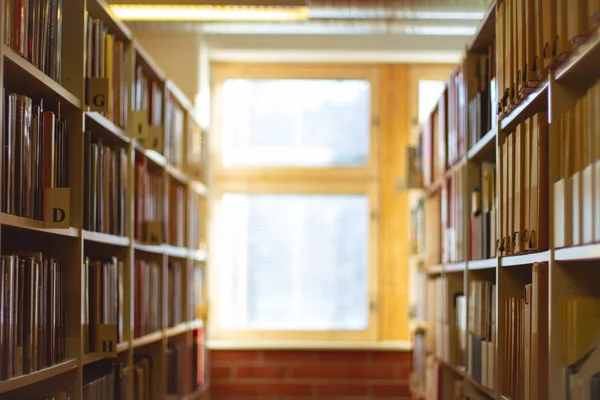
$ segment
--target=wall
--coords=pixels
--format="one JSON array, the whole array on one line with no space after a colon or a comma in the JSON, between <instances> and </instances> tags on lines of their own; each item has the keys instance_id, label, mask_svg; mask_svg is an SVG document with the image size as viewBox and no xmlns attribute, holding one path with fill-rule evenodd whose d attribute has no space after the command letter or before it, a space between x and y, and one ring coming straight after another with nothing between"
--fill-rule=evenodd
<instances>
[{"instance_id":1,"label":"wall","mask_svg":"<svg viewBox=\"0 0 600 400\"><path fill-rule=\"evenodd\" d=\"M318 400L383 399L410 400L409 381L412 354L408 352L388 351L352 351L270 350L264 351L220 350L211 352L211 400L289 400L305 399Z\"/></svg>"}]
</instances>

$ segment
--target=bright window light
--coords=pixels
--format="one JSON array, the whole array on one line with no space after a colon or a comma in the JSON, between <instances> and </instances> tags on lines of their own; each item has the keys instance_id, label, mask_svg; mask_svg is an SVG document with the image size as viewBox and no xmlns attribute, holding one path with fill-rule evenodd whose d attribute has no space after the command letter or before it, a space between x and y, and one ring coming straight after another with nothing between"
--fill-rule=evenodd
<instances>
[{"instance_id":1,"label":"bright window light","mask_svg":"<svg viewBox=\"0 0 600 400\"><path fill-rule=\"evenodd\" d=\"M153 21L161 20L162 21L283 21L306 20L308 17L308 9L305 7L279 7L223 6L183 5L144 5L120 4L111 6L111 7L116 16L122 20Z\"/></svg>"}]
</instances>

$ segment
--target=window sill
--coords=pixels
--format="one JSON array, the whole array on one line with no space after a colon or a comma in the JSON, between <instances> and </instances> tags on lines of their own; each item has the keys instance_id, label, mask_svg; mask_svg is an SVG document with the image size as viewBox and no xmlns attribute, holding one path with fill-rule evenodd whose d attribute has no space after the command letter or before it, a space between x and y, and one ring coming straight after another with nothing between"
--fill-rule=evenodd
<instances>
[{"instance_id":1,"label":"window sill","mask_svg":"<svg viewBox=\"0 0 600 400\"><path fill-rule=\"evenodd\" d=\"M402 351L410 351L414 348L411 341L384 341L380 342L342 341L275 341L245 340L207 340L206 345L208 349L213 350L362 350L385 351L391 351L395 350Z\"/></svg>"}]
</instances>

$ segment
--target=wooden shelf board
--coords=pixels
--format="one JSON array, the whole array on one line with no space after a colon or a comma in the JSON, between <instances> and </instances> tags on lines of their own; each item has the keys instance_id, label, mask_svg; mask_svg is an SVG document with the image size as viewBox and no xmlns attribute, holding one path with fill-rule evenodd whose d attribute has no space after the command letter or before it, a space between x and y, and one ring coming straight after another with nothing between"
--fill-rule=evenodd
<instances>
[{"instance_id":1,"label":"wooden shelf board","mask_svg":"<svg viewBox=\"0 0 600 400\"><path fill-rule=\"evenodd\" d=\"M190 250L186 249L188 248L169 245L164 245L165 252L168 256L172 257L183 258L187 258Z\"/></svg>"},{"instance_id":2,"label":"wooden shelf board","mask_svg":"<svg viewBox=\"0 0 600 400\"><path fill-rule=\"evenodd\" d=\"M578 246L568 247L555 250L554 256L555 260L560 261L579 261L596 260L600 259L600 243L591 244Z\"/></svg>"},{"instance_id":3,"label":"wooden shelf board","mask_svg":"<svg viewBox=\"0 0 600 400\"><path fill-rule=\"evenodd\" d=\"M77 368L79 362L75 359L72 359L30 374L24 375L0 382L0 393L5 393L14 390L46 380L62 374Z\"/></svg>"},{"instance_id":4,"label":"wooden shelf board","mask_svg":"<svg viewBox=\"0 0 600 400\"><path fill-rule=\"evenodd\" d=\"M207 257L207 252L204 250L189 250L189 256L192 260L201 262L206 261Z\"/></svg>"},{"instance_id":5,"label":"wooden shelf board","mask_svg":"<svg viewBox=\"0 0 600 400\"><path fill-rule=\"evenodd\" d=\"M131 142L131 138L128 137L126 132L100 113L96 112L85 112L86 120L86 130L91 132L92 136L98 139L101 139L104 144L115 145L126 145Z\"/></svg>"},{"instance_id":6,"label":"wooden shelf board","mask_svg":"<svg viewBox=\"0 0 600 400\"><path fill-rule=\"evenodd\" d=\"M82 230L83 239L89 241L98 243L102 243L117 246L126 247L130 245L130 239L127 237L113 235L97 232Z\"/></svg>"},{"instance_id":7,"label":"wooden shelf board","mask_svg":"<svg viewBox=\"0 0 600 400\"><path fill-rule=\"evenodd\" d=\"M186 185L190 182L190 178L185 174L178 168L170 164L166 164L165 169L171 178L177 180L180 184L185 185Z\"/></svg>"},{"instance_id":8,"label":"wooden shelf board","mask_svg":"<svg viewBox=\"0 0 600 400\"><path fill-rule=\"evenodd\" d=\"M476 270L491 269L495 268L498 264L498 262L497 258L489 258L491 259L474 260L468 261L468 269L471 270Z\"/></svg>"},{"instance_id":9,"label":"wooden shelf board","mask_svg":"<svg viewBox=\"0 0 600 400\"><path fill-rule=\"evenodd\" d=\"M427 267L427 273L431 275L432 274L440 274L443 272L444 268L444 266L442 265L435 265Z\"/></svg>"},{"instance_id":10,"label":"wooden shelf board","mask_svg":"<svg viewBox=\"0 0 600 400\"><path fill-rule=\"evenodd\" d=\"M107 357L93 353L88 353L83 356L82 359L81 363L83 366L91 364L104 359L107 359Z\"/></svg>"},{"instance_id":11,"label":"wooden shelf board","mask_svg":"<svg viewBox=\"0 0 600 400\"><path fill-rule=\"evenodd\" d=\"M154 254L165 254L166 250L165 245L151 245L134 242L133 246L135 250Z\"/></svg>"},{"instance_id":12,"label":"wooden shelf board","mask_svg":"<svg viewBox=\"0 0 600 400\"><path fill-rule=\"evenodd\" d=\"M425 188L425 191L428 196L438 191L442 188L444 180L444 177L440 178L439 178L434 182Z\"/></svg>"},{"instance_id":13,"label":"wooden shelf board","mask_svg":"<svg viewBox=\"0 0 600 400\"><path fill-rule=\"evenodd\" d=\"M168 79L166 82L166 87L170 93L174 96L176 101L184 108L188 111L189 114L193 114L193 108L192 104L186 95L182 92L180 88L176 86L172 80Z\"/></svg>"},{"instance_id":14,"label":"wooden shelf board","mask_svg":"<svg viewBox=\"0 0 600 400\"><path fill-rule=\"evenodd\" d=\"M447 272L461 272L465 271L466 267L466 263L464 262L458 262L456 263L450 263L445 265L444 267L444 271Z\"/></svg>"},{"instance_id":15,"label":"wooden shelf board","mask_svg":"<svg viewBox=\"0 0 600 400\"><path fill-rule=\"evenodd\" d=\"M128 350L130 348L130 344L129 341L123 341L125 342L118 343L117 346L117 352L120 353L121 353Z\"/></svg>"},{"instance_id":16,"label":"wooden shelf board","mask_svg":"<svg viewBox=\"0 0 600 400\"><path fill-rule=\"evenodd\" d=\"M560 84L589 87L598 80L600 76L598 68L598 61L600 58L600 28L596 28L583 43L576 47L566 60L561 63L555 70L555 80Z\"/></svg>"},{"instance_id":17,"label":"wooden shelf board","mask_svg":"<svg viewBox=\"0 0 600 400\"><path fill-rule=\"evenodd\" d=\"M141 347L150 344L160 341L162 339L163 333L162 331L158 331L156 332L142 336L133 340L132 347L135 348Z\"/></svg>"},{"instance_id":18,"label":"wooden shelf board","mask_svg":"<svg viewBox=\"0 0 600 400\"><path fill-rule=\"evenodd\" d=\"M40 96L46 98L58 99L61 103L61 107L65 106L80 109L82 108L82 102L70 92L41 71L28 61L3 43L2 45L2 52L4 56L4 87L6 92L12 91L29 96Z\"/></svg>"},{"instance_id":19,"label":"wooden shelf board","mask_svg":"<svg viewBox=\"0 0 600 400\"><path fill-rule=\"evenodd\" d=\"M204 183L196 181L190 181L189 186L194 192L203 196L207 196L208 194L208 189Z\"/></svg>"},{"instance_id":20,"label":"wooden shelf board","mask_svg":"<svg viewBox=\"0 0 600 400\"><path fill-rule=\"evenodd\" d=\"M520 266L533 264L535 262L549 262L549 251L545 250L547 251L543 251L532 253L528 253L520 255L506 256L500 258L500 266L505 267Z\"/></svg>"},{"instance_id":21,"label":"wooden shelf board","mask_svg":"<svg viewBox=\"0 0 600 400\"><path fill-rule=\"evenodd\" d=\"M500 122L501 130L507 133L512 132L518 125L534 115L538 112L547 110L548 84L549 86L548 79L546 79L540 83L538 87L530 94L510 113L505 116Z\"/></svg>"},{"instance_id":22,"label":"wooden shelf board","mask_svg":"<svg viewBox=\"0 0 600 400\"><path fill-rule=\"evenodd\" d=\"M136 62L142 65L146 74L150 78L161 82L164 84L166 80L165 74L162 70L147 53L135 38L133 41L136 58Z\"/></svg>"},{"instance_id":23,"label":"wooden shelf board","mask_svg":"<svg viewBox=\"0 0 600 400\"><path fill-rule=\"evenodd\" d=\"M184 322L172 327L168 328L165 330L165 334L167 337L171 337L179 335L188 332L190 329L188 323Z\"/></svg>"},{"instance_id":24,"label":"wooden shelf board","mask_svg":"<svg viewBox=\"0 0 600 400\"><path fill-rule=\"evenodd\" d=\"M484 386L480 384L472 377L465 371L464 367L458 367L438 358L438 361L456 374L462 377L470 383L480 391L487 396L493 399L497 398L496 397L496 393L495 391Z\"/></svg>"},{"instance_id":25,"label":"wooden shelf board","mask_svg":"<svg viewBox=\"0 0 600 400\"><path fill-rule=\"evenodd\" d=\"M496 151L495 140L497 133L497 128L493 128L483 136L468 152L468 160L475 160L480 161L495 160Z\"/></svg>"},{"instance_id":26,"label":"wooden shelf board","mask_svg":"<svg viewBox=\"0 0 600 400\"><path fill-rule=\"evenodd\" d=\"M110 6L102 0L87 0L87 7L88 11L92 17L102 19L105 27L108 27L109 33L114 34L121 40L128 42L132 39L133 36L131 31L122 21L118 19L110 8Z\"/></svg>"},{"instance_id":27,"label":"wooden shelf board","mask_svg":"<svg viewBox=\"0 0 600 400\"><path fill-rule=\"evenodd\" d=\"M454 164L448 167L445 172L444 175L444 180L447 179L453 174L466 164L467 160L467 159L466 155Z\"/></svg>"},{"instance_id":28,"label":"wooden shelf board","mask_svg":"<svg viewBox=\"0 0 600 400\"><path fill-rule=\"evenodd\" d=\"M473 52L487 54L489 45L494 41L496 33L496 2L494 1L489 7L477 30L469 48Z\"/></svg>"},{"instance_id":29,"label":"wooden shelf board","mask_svg":"<svg viewBox=\"0 0 600 400\"><path fill-rule=\"evenodd\" d=\"M36 220L17 216L10 214L2 213L0 216L1 225L9 227L35 231L53 235L57 235L71 237L78 237L79 233L76 228L52 229L45 228L43 221Z\"/></svg>"}]
</instances>

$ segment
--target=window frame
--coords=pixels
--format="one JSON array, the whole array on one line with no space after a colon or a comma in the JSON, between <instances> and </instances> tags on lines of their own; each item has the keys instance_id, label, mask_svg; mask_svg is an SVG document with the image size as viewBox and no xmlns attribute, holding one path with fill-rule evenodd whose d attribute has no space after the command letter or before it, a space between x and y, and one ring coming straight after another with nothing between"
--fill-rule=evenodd
<instances>
[{"instance_id":1,"label":"window frame","mask_svg":"<svg viewBox=\"0 0 600 400\"><path fill-rule=\"evenodd\" d=\"M379 178L378 174L379 95L379 69L376 65L368 66L257 64L233 64L213 63L212 83L210 163L211 177L209 236L210 247L209 258L209 266L208 283L208 292L212 318L207 330L212 340L247 341L257 340L273 342L278 341L374 341L378 340L379 324L378 304L379 300L378 262L379 242ZM220 225L222 209L222 198L225 193L239 193L256 194L263 193L286 194L358 194L367 196L369 207L369 228L368 289L368 328L360 331L338 330L308 331L302 330L272 330L224 329L220 323L220 278L218 268L223 249L219 248ZM359 79L368 81L371 89L371 102L370 150L366 167L224 167L221 161L222 86L227 79Z\"/></svg>"}]
</instances>

